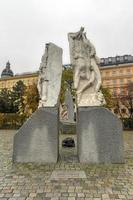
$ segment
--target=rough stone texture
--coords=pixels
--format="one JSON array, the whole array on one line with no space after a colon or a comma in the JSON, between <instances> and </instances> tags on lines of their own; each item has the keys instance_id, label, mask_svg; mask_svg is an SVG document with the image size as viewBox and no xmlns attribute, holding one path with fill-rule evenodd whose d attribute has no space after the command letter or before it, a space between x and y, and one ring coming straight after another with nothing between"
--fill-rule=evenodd
<instances>
[{"instance_id":1,"label":"rough stone texture","mask_svg":"<svg viewBox=\"0 0 133 200\"><path fill-rule=\"evenodd\" d=\"M14 138L13 157L13 161L16 162L20 162L27 163L25 162L44 163L53 163L57 162L58 156L58 112L57 108L39 108L24 124L18 131Z\"/></svg>"},{"instance_id":2,"label":"rough stone texture","mask_svg":"<svg viewBox=\"0 0 133 200\"><path fill-rule=\"evenodd\" d=\"M26 164L18 164L12 165L12 153L13 137L17 130L0 130L0 200L66 200L129 200L133 200L133 131L124 131L124 142L125 160L125 164L95 165L90 165L82 163L77 163L74 158L74 154L77 159L77 153L76 148L62 148L62 140L63 140L70 135L60 135L60 153L62 156L61 160L55 164L40 165ZM62 171L62 170L79 172L80 170L85 172L87 178L69 178L65 177L61 179L51 180L51 175L54 170ZM78 136L74 135L73 137L77 146L76 140Z\"/></svg>"},{"instance_id":3,"label":"rough stone texture","mask_svg":"<svg viewBox=\"0 0 133 200\"><path fill-rule=\"evenodd\" d=\"M71 122L60 121L60 130L62 134L76 134L76 122L73 122L69 123Z\"/></svg>"},{"instance_id":4,"label":"rough stone texture","mask_svg":"<svg viewBox=\"0 0 133 200\"><path fill-rule=\"evenodd\" d=\"M72 95L70 91L68 89L65 93L65 104L67 107L68 118L67 121L72 122L74 122L74 105Z\"/></svg>"},{"instance_id":5,"label":"rough stone texture","mask_svg":"<svg viewBox=\"0 0 133 200\"><path fill-rule=\"evenodd\" d=\"M54 44L52 43L48 43L47 45L46 43L45 51L44 55L42 57L40 66L39 71L38 85L38 89L40 97L39 107L53 107L57 105L59 98L60 90L61 86L62 68L62 49Z\"/></svg>"},{"instance_id":6,"label":"rough stone texture","mask_svg":"<svg viewBox=\"0 0 133 200\"><path fill-rule=\"evenodd\" d=\"M73 179L78 178L79 180L79 178L83 179L81 178L86 178L86 175L84 171L78 170L80 171L70 170L54 170L51 175L51 178L49 179L53 180L58 179L56 180L60 179L64 179L75 178Z\"/></svg>"},{"instance_id":7,"label":"rough stone texture","mask_svg":"<svg viewBox=\"0 0 133 200\"><path fill-rule=\"evenodd\" d=\"M107 109L102 107L82 107L78 108L77 130L78 138L78 153L80 162L87 163L122 163L124 162L123 157L123 143L122 124L120 120L113 114Z\"/></svg>"}]
</instances>

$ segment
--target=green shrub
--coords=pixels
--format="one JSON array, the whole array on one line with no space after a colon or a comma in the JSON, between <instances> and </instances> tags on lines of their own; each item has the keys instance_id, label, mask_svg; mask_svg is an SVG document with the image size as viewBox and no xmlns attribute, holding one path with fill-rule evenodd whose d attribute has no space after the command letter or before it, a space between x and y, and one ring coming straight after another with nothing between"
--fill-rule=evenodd
<instances>
[{"instance_id":1,"label":"green shrub","mask_svg":"<svg viewBox=\"0 0 133 200\"><path fill-rule=\"evenodd\" d=\"M21 115L17 113L0 113L0 129L17 129L21 127L25 121L26 120L26 116L23 114Z\"/></svg>"}]
</instances>

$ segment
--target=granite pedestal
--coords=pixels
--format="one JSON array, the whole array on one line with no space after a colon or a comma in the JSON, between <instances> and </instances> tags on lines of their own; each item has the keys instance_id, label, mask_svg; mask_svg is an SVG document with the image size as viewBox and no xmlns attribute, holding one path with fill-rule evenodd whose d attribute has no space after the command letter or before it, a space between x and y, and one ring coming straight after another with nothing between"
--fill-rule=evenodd
<instances>
[{"instance_id":1,"label":"granite pedestal","mask_svg":"<svg viewBox=\"0 0 133 200\"><path fill-rule=\"evenodd\" d=\"M40 108L34 113L32 115L17 132L14 138L13 155L13 161L15 162L26 163L31 162L39 164L52 163L56 163L58 158L58 137L58 126L59 122L58 115L59 117L58 110L58 109L54 107L46 107L44 108Z\"/></svg>"},{"instance_id":2,"label":"granite pedestal","mask_svg":"<svg viewBox=\"0 0 133 200\"><path fill-rule=\"evenodd\" d=\"M102 107L80 107L78 108L77 121L77 126L78 148L78 153L79 159L81 163L88 163L92 164L105 163L122 163L124 162L123 155L123 139L122 124L120 120L111 112L107 109Z\"/></svg>"}]
</instances>

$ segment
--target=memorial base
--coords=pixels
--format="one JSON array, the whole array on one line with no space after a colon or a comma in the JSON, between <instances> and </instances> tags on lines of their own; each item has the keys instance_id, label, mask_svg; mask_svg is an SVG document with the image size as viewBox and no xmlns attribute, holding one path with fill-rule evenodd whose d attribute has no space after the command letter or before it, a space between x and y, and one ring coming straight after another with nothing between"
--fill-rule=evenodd
<instances>
[{"instance_id":1,"label":"memorial base","mask_svg":"<svg viewBox=\"0 0 133 200\"><path fill-rule=\"evenodd\" d=\"M124 162L123 155L123 139L122 124L120 120L111 112L107 109L102 107L80 107L78 108L77 119L77 129L78 147L78 151L79 161L82 163L88 163L92 164L107 163L107 164L112 163L122 163Z\"/></svg>"},{"instance_id":2,"label":"memorial base","mask_svg":"<svg viewBox=\"0 0 133 200\"><path fill-rule=\"evenodd\" d=\"M52 163L56 163L58 159L58 143L59 138L58 133L58 126L59 122L58 115L59 117L58 109L54 107L47 107L45 108L40 108L34 113L32 115L17 132L14 138L13 155L13 161L16 162L23 163L27 163L31 162L39 164Z\"/></svg>"}]
</instances>

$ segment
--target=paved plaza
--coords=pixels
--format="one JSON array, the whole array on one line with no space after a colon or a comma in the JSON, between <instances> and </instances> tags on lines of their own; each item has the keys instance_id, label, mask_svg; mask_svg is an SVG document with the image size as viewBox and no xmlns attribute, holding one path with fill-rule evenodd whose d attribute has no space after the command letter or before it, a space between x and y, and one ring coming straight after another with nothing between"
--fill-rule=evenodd
<instances>
[{"instance_id":1,"label":"paved plaza","mask_svg":"<svg viewBox=\"0 0 133 200\"><path fill-rule=\"evenodd\" d=\"M9 131L1 130L0 133L0 200L7 200L5 199L14 200L44 200L42 199L51 200L110 200L108 199L115 200L117 199L122 200L126 199L133 200L133 132L125 132L124 135L125 159L125 164L99 165L88 165L79 163L77 157L77 152L76 148L61 148L60 144L60 158L58 163L54 164L41 166L37 166L30 164L12 165L12 159L13 137L16 131L13 130ZM51 178L52 172L57 173L64 173L64 179L63 175L59 177ZM60 143L61 145L61 140L68 136L63 134L60 138ZM76 135L71 137L74 137L76 142ZM80 175L75 176L75 172Z\"/></svg>"}]
</instances>

